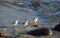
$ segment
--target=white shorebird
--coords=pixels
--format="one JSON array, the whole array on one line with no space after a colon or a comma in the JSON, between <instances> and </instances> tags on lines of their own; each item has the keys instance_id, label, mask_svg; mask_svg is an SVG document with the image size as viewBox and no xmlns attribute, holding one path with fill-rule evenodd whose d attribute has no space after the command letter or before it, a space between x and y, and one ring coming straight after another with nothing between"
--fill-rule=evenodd
<instances>
[{"instance_id":1,"label":"white shorebird","mask_svg":"<svg viewBox=\"0 0 60 38\"><path fill-rule=\"evenodd\" d=\"M38 22L38 17L36 17L33 21L33 27L38 27L39 26L37 22Z\"/></svg>"},{"instance_id":2,"label":"white shorebird","mask_svg":"<svg viewBox=\"0 0 60 38\"><path fill-rule=\"evenodd\" d=\"M34 20L34 22L37 22L38 21L38 17L37 16Z\"/></svg>"},{"instance_id":3,"label":"white shorebird","mask_svg":"<svg viewBox=\"0 0 60 38\"><path fill-rule=\"evenodd\" d=\"M27 27L28 25L28 20L24 23L24 27Z\"/></svg>"},{"instance_id":4,"label":"white shorebird","mask_svg":"<svg viewBox=\"0 0 60 38\"><path fill-rule=\"evenodd\" d=\"M27 29L28 25L28 20L24 23L23 28L24 29L22 30Z\"/></svg>"},{"instance_id":5,"label":"white shorebird","mask_svg":"<svg viewBox=\"0 0 60 38\"><path fill-rule=\"evenodd\" d=\"M12 23L13 25L17 26L18 22L18 19Z\"/></svg>"}]
</instances>

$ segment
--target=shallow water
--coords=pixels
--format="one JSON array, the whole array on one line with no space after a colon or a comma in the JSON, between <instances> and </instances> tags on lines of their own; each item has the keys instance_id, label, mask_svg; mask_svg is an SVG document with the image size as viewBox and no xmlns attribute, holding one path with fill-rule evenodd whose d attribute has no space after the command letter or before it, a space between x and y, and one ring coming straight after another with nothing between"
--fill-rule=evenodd
<instances>
[{"instance_id":1,"label":"shallow water","mask_svg":"<svg viewBox=\"0 0 60 38\"><path fill-rule=\"evenodd\" d=\"M28 20L30 24L33 20L33 18L39 17L38 23L42 25L43 26L51 27L54 26L60 22L60 12L58 8L60 8L60 4L57 3L59 2L55 3L58 5L52 6L55 4L50 4L50 3L46 5L45 4L41 4L42 7L38 6L39 7L28 6L28 5L25 7L20 6L18 5L10 4L8 5L4 3L5 4L0 4L0 31L2 32L3 31L3 34L6 33L6 35L11 36L13 35L13 29L10 27L13 27L12 22L16 20L17 19L19 19L19 24L17 25L17 29L19 27L20 28L24 25L21 23L23 23L27 20ZM55 37L53 38L59 38L60 33L56 32L55 31L56 35L52 35ZM30 1L27 1L26 4L31 4ZM1 28L7 28L7 32L5 31L4 31L5 30ZM32 27L33 28L30 27L26 27L32 29L34 28ZM21 31L20 29L19 32ZM22 2L24 2L23 0ZM51 10L48 10L49 9ZM49 13L50 12L52 13ZM17 32L17 34L18 34L18 33ZM39 37L38 36L38 38L39 38Z\"/></svg>"}]
</instances>

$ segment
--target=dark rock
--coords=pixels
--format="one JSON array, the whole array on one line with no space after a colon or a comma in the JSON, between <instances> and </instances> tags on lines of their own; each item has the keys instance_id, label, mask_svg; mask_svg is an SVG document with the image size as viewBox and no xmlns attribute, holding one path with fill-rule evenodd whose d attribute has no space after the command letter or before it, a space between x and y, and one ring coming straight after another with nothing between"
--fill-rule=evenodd
<instances>
[{"instance_id":1,"label":"dark rock","mask_svg":"<svg viewBox=\"0 0 60 38\"><path fill-rule=\"evenodd\" d=\"M55 30L60 32L60 23L54 27Z\"/></svg>"},{"instance_id":2,"label":"dark rock","mask_svg":"<svg viewBox=\"0 0 60 38\"><path fill-rule=\"evenodd\" d=\"M43 36L50 35L50 29L48 28L42 28L35 30L31 30L27 33L34 36Z\"/></svg>"}]
</instances>

